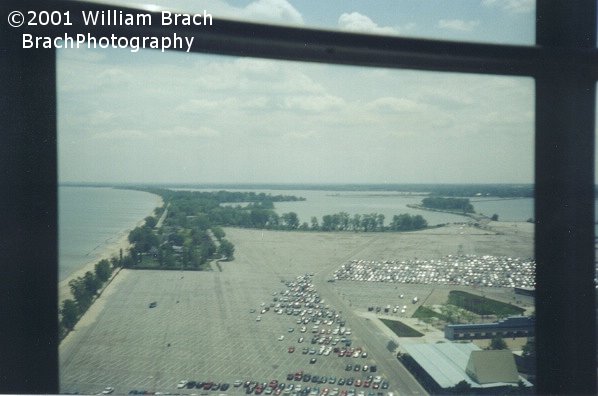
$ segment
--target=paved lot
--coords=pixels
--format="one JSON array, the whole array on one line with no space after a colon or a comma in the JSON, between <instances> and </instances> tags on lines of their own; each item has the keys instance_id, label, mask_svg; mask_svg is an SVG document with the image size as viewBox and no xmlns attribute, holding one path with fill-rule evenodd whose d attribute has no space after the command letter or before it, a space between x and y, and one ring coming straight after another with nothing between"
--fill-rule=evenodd
<instances>
[{"instance_id":1,"label":"paved lot","mask_svg":"<svg viewBox=\"0 0 598 396\"><path fill-rule=\"evenodd\" d=\"M425 393L387 349L388 334L358 314L371 303L392 304L401 285L379 287L379 283L354 285L326 282L332 272L348 259L378 259L452 254L457 249L473 254L507 254L530 257L533 249L526 237L518 240L511 235L491 235L472 228L442 235L437 233L375 234L331 234L275 232L235 229L226 229L227 236L236 246L236 261L221 264L223 272L123 271L60 347L60 372L61 392L98 393L106 386L113 386L116 393L122 394L134 389L161 392L201 393L205 391L176 388L177 381L184 379L233 383L237 379L251 379L262 382L276 379L286 383L286 374L300 370L319 375L361 378L365 373L344 371L347 362L377 363L378 373L390 381L390 390L400 394L420 394ZM296 341L300 335L295 316L277 315L271 310L256 321L262 303L271 304L274 294L286 289L284 282L306 273L314 273L313 283L326 302L346 317L348 327L353 328L353 346L363 346L370 355L365 359L318 355L316 364L309 364L310 355L300 353L303 346L311 346L309 335L301 345ZM430 286L408 285L404 303L413 309L410 299L415 294L423 301L432 291ZM287 353L289 345L298 348L294 353ZM152 300L157 302L155 309L147 307ZM289 327L295 327L293 334L288 332ZM239 392L231 387L227 393ZM284 334L284 341L276 340Z\"/></svg>"}]
</instances>

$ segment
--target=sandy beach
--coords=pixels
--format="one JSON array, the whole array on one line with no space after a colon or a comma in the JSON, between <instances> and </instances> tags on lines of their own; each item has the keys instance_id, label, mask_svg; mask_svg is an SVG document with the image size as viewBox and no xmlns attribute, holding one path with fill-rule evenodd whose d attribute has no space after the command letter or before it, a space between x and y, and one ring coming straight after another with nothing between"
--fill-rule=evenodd
<instances>
[{"instance_id":1,"label":"sandy beach","mask_svg":"<svg viewBox=\"0 0 598 396\"><path fill-rule=\"evenodd\" d=\"M59 282L58 287L58 302L59 304L66 299L73 297L68 284L71 280L83 276L88 271L94 272L96 264L103 259L109 259L112 257L118 257L122 248L123 252L123 255L127 254L129 247L131 246L128 240L128 235L132 229L126 229L118 238L115 242L107 244L103 247L100 253L93 259L84 264L77 270L68 275L65 279ZM159 207L163 205L163 201L161 197L156 195L156 202L155 207ZM134 226L136 227L140 226L146 222L142 219ZM153 211L147 214L149 215L153 215Z\"/></svg>"}]
</instances>

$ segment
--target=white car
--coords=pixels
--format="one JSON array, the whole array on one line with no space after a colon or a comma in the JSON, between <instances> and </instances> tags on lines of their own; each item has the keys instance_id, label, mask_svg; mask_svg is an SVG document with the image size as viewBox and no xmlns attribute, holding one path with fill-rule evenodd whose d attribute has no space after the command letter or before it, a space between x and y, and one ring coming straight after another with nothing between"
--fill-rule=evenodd
<instances>
[{"instance_id":1,"label":"white car","mask_svg":"<svg viewBox=\"0 0 598 396\"><path fill-rule=\"evenodd\" d=\"M183 388L187 385L188 381L189 380L182 380L178 382L177 387L178 389L182 389Z\"/></svg>"},{"instance_id":2,"label":"white car","mask_svg":"<svg viewBox=\"0 0 598 396\"><path fill-rule=\"evenodd\" d=\"M102 390L102 394L106 394L104 395L110 394L114 392L114 388L112 387L105 387L103 391Z\"/></svg>"},{"instance_id":3,"label":"white car","mask_svg":"<svg viewBox=\"0 0 598 396\"><path fill-rule=\"evenodd\" d=\"M280 341L284 340L284 335L280 335L278 338L279 342Z\"/></svg>"}]
</instances>

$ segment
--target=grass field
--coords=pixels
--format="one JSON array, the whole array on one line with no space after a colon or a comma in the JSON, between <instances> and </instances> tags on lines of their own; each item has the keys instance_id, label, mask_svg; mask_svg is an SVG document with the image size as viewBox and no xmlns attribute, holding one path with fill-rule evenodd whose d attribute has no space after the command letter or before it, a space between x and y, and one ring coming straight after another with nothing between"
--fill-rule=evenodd
<instances>
[{"instance_id":1,"label":"grass field","mask_svg":"<svg viewBox=\"0 0 598 396\"><path fill-rule=\"evenodd\" d=\"M459 307L480 315L494 315L498 316L521 315L525 310L514 305L505 303L484 297L461 291L451 291L449 294L448 303Z\"/></svg>"},{"instance_id":2,"label":"grass field","mask_svg":"<svg viewBox=\"0 0 598 396\"><path fill-rule=\"evenodd\" d=\"M448 318L446 316L431 309L422 305L416 310L412 317L417 318L421 320L429 322L430 319L435 317L436 318L443 321L448 321Z\"/></svg>"},{"instance_id":3,"label":"grass field","mask_svg":"<svg viewBox=\"0 0 598 396\"><path fill-rule=\"evenodd\" d=\"M406 325L401 322L393 320L384 319L380 319L383 323L393 331L397 336L402 337L422 337L423 334Z\"/></svg>"}]
</instances>

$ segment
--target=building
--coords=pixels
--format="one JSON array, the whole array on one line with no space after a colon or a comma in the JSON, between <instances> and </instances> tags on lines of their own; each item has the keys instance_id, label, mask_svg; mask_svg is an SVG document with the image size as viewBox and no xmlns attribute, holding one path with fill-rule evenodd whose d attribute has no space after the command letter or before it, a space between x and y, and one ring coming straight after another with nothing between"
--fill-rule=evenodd
<instances>
[{"instance_id":1,"label":"building","mask_svg":"<svg viewBox=\"0 0 598 396\"><path fill-rule=\"evenodd\" d=\"M533 385L518 375L513 354L507 350L482 350L473 343L451 343L447 342L434 344L409 344L402 346L407 353L400 358L408 369L430 393L440 393L465 382L478 394L489 394L500 393L511 388L522 386L529 387Z\"/></svg>"},{"instance_id":2,"label":"building","mask_svg":"<svg viewBox=\"0 0 598 396\"><path fill-rule=\"evenodd\" d=\"M450 324L445 327L445 338L451 340L491 339L497 337L505 338L516 337L533 337L535 334L535 321L533 317L519 316L512 316L493 323L471 324Z\"/></svg>"}]
</instances>

